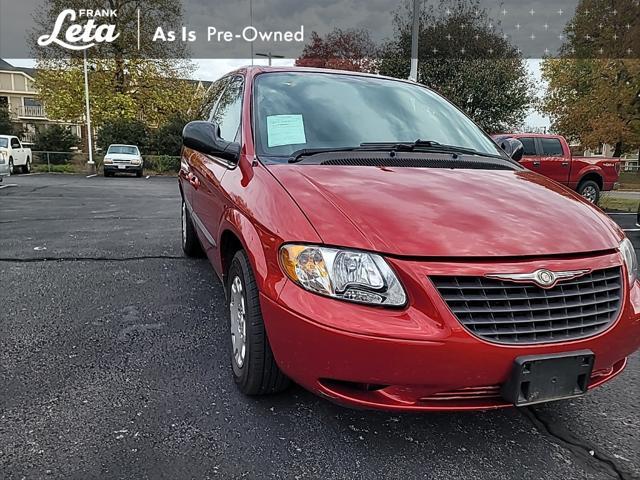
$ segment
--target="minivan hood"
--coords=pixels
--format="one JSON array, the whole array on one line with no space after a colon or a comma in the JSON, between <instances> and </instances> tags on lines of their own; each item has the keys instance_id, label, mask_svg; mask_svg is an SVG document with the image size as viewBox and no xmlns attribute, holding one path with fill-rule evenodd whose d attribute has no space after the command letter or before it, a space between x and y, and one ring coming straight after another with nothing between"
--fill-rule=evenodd
<instances>
[{"instance_id":1,"label":"minivan hood","mask_svg":"<svg viewBox=\"0 0 640 480\"><path fill-rule=\"evenodd\" d=\"M570 254L609 250L617 247L624 234L606 215L571 191L545 177L529 171L317 165L270 165L270 170L298 204L326 244L356 248L403 256L430 257L446 257L537 256Z\"/></svg>"}]
</instances>

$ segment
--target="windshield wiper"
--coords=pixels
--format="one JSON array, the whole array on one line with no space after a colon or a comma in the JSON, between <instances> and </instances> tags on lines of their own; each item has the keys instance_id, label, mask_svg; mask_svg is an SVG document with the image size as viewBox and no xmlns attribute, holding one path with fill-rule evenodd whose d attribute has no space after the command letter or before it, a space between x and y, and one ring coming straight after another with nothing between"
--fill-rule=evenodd
<instances>
[{"instance_id":1,"label":"windshield wiper","mask_svg":"<svg viewBox=\"0 0 640 480\"><path fill-rule=\"evenodd\" d=\"M358 150L363 150L359 147L337 147L335 148L316 148L304 149L298 150L292 153L288 160L288 163L296 163L302 161L303 158L307 156L311 156L316 154L336 152L346 152Z\"/></svg>"},{"instance_id":2,"label":"windshield wiper","mask_svg":"<svg viewBox=\"0 0 640 480\"><path fill-rule=\"evenodd\" d=\"M425 150L437 152L472 155L493 158L498 158L502 159L503 157L498 154L494 155L479 151L470 148L453 145L442 144L436 141L418 139L414 142L374 142L362 143L360 147L366 147L368 148L377 147L381 149L388 149L396 151L408 151L412 152L418 150Z\"/></svg>"},{"instance_id":3,"label":"windshield wiper","mask_svg":"<svg viewBox=\"0 0 640 480\"><path fill-rule=\"evenodd\" d=\"M311 156L316 154L336 152L365 151L383 151L412 152L418 150L422 150L446 153L473 155L494 158L504 158L497 154L493 155L469 148L452 145L441 144L437 141L423 140L417 140L414 142L369 142L361 143L359 147L314 148L298 150L292 153L288 160L289 163L296 163L302 161L304 157Z\"/></svg>"}]
</instances>

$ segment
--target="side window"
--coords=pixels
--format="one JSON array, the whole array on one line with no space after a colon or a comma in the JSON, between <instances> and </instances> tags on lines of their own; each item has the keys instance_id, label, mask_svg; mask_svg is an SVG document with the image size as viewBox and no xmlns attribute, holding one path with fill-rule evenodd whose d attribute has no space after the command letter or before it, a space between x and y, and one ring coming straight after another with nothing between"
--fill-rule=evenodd
<instances>
[{"instance_id":1,"label":"side window","mask_svg":"<svg viewBox=\"0 0 640 480\"><path fill-rule=\"evenodd\" d=\"M536 156L537 154L535 144L535 139L530 137L522 137L517 139L523 144L524 148L524 156Z\"/></svg>"},{"instance_id":2,"label":"side window","mask_svg":"<svg viewBox=\"0 0 640 480\"><path fill-rule=\"evenodd\" d=\"M239 130L241 122L243 91L243 78L239 77L233 77L221 97L212 120L219 125L221 138L227 141L234 142Z\"/></svg>"},{"instance_id":3,"label":"side window","mask_svg":"<svg viewBox=\"0 0 640 480\"><path fill-rule=\"evenodd\" d=\"M552 138L542 138L541 140L542 150L542 154L546 156L558 156L562 157L564 154L561 143L558 139Z\"/></svg>"},{"instance_id":4,"label":"side window","mask_svg":"<svg viewBox=\"0 0 640 480\"><path fill-rule=\"evenodd\" d=\"M11 147L14 148L21 148L20 144L18 140L19 139L13 138L11 140Z\"/></svg>"},{"instance_id":5,"label":"side window","mask_svg":"<svg viewBox=\"0 0 640 480\"><path fill-rule=\"evenodd\" d=\"M207 91L201 108L201 113L198 117L211 122L221 95L225 89L229 81L229 77L225 77L212 84Z\"/></svg>"}]
</instances>

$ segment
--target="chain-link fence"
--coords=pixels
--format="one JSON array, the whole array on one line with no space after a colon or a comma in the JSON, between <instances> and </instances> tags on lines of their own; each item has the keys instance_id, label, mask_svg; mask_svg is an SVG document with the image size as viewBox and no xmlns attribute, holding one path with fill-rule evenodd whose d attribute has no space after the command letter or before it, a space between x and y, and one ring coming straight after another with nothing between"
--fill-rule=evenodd
<instances>
[{"instance_id":1,"label":"chain-link fence","mask_svg":"<svg viewBox=\"0 0 640 480\"><path fill-rule=\"evenodd\" d=\"M89 158L88 153L78 152L56 152L32 151L32 170L36 172L59 173L84 173L88 171L87 165ZM180 157L164 155L143 155L143 163L145 172L149 174L162 174L167 175L175 174L179 171L180 165ZM104 155L94 154L94 160L97 172L101 174Z\"/></svg>"}]
</instances>

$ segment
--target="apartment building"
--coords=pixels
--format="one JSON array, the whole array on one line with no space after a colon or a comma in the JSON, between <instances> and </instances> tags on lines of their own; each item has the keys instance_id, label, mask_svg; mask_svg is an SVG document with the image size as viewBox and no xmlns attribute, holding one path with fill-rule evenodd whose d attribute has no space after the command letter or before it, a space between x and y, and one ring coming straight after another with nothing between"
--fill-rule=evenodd
<instances>
[{"instance_id":1,"label":"apartment building","mask_svg":"<svg viewBox=\"0 0 640 480\"><path fill-rule=\"evenodd\" d=\"M8 105L9 110L12 121L21 125L24 133L21 140L28 145L34 142L36 129L54 123L60 123L47 118L46 111L39 98L37 90L34 85L36 70L31 68L16 67L0 58L0 104ZM75 135L82 138L82 129L80 123L65 123Z\"/></svg>"}]
</instances>

